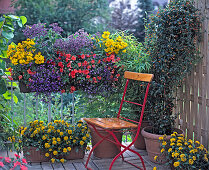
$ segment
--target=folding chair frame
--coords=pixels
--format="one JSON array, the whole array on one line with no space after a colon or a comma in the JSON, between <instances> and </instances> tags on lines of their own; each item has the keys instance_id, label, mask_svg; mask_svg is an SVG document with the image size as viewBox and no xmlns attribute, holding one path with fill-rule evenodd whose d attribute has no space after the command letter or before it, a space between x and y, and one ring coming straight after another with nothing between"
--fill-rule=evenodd
<instances>
[{"instance_id":1,"label":"folding chair frame","mask_svg":"<svg viewBox=\"0 0 209 170\"><path fill-rule=\"evenodd\" d=\"M153 74L146 88L146 91L144 99L143 104L140 104L124 100L128 85L129 81L129 79L126 80L126 82L125 87L120 106L117 116L118 120L120 118L129 121L133 122L138 124L137 131L137 132L133 141L127 146L123 145L117 138L114 133L115 131L119 132L119 130L109 129L102 128L109 134L105 136L104 136L99 133L96 127L100 127L88 122L86 123L91 126L93 126L92 127L97 134L97 135L101 137L101 140L93 146L88 156L85 166L87 169L91 169L92 168L88 168L88 163L90 159L91 155L95 148L99 145L105 140L106 140L113 143L117 146L120 151L122 146L122 148L124 148L119 154L114 157L110 165L109 170L111 170L114 163L117 159L118 158L121 156L123 161L128 163L136 167L137 168L142 169L142 168L124 159L123 153L128 150L136 154L140 159L142 163L143 167L144 170L146 170L146 169L142 156L137 152L130 148L135 142L137 140L140 130L144 112L145 106L147 99L147 98L151 80L152 82ZM142 107L141 114L139 122L133 120L120 116L121 110L122 110L122 106L124 102L130 103L138 105ZM107 137L112 136L115 141L112 140ZM131 71L130 73L132 73ZM129 131L131 131L130 129ZM133 129L132 130L133 132Z\"/></svg>"}]
</instances>

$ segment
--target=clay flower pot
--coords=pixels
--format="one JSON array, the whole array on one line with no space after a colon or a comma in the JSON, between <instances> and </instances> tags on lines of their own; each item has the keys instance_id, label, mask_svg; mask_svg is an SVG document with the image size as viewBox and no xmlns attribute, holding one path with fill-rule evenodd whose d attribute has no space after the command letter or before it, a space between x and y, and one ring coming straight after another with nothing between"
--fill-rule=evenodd
<instances>
[{"instance_id":1,"label":"clay flower pot","mask_svg":"<svg viewBox=\"0 0 209 170\"><path fill-rule=\"evenodd\" d=\"M76 147L73 147L69 153L70 154L68 154L64 157L67 161L68 160L83 159L85 155L85 150L86 146L82 147L84 148L78 147L80 148Z\"/></svg>"},{"instance_id":2,"label":"clay flower pot","mask_svg":"<svg viewBox=\"0 0 209 170\"><path fill-rule=\"evenodd\" d=\"M45 157L45 154L46 152L39 149L38 151L36 147L24 147L23 150L23 154L27 161L32 162L46 162L50 161L50 158Z\"/></svg>"},{"instance_id":3,"label":"clay flower pot","mask_svg":"<svg viewBox=\"0 0 209 170\"><path fill-rule=\"evenodd\" d=\"M150 126L146 126L148 127L143 128L141 133L144 137L147 151L150 161L155 162L153 163L163 164L167 162L165 155L162 155L160 147L159 137L163 137L163 135L159 135L150 133L148 131L152 129L152 127ZM174 128L174 132L175 131L179 134L184 134L184 131L180 129ZM169 135L167 135L166 140L170 140L171 136ZM154 158L156 156L158 156L158 161L155 161Z\"/></svg>"},{"instance_id":4,"label":"clay flower pot","mask_svg":"<svg viewBox=\"0 0 209 170\"><path fill-rule=\"evenodd\" d=\"M141 128L140 126L140 131L137 139L134 144L134 147L141 150L146 150L146 147L144 138L141 133L142 129L147 126L149 126L149 122L147 121L142 121ZM134 140L136 133L136 131L133 131L133 132L132 136L131 134L132 140Z\"/></svg>"},{"instance_id":5,"label":"clay flower pot","mask_svg":"<svg viewBox=\"0 0 209 170\"><path fill-rule=\"evenodd\" d=\"M94 156L95 156L99 158L112 158L116 156L116 155L120 153L121 149L121 147L119 147L113 143L110 142L106 140L104 140L100 145L96 147L94 151L93 150ZM89 126L89 127L91 131L91 135L92 147L101 140L101 137L97 135L97 134L91 126ZM108 133L104 130L100 128L97 128L98 132L104 136L108 135ZM117 132L115 134L117 138L121 143L122 140L122 132ZM115 141L111 135L109 138L110 139L114 141Z\"/></svg>"}]
</instances>

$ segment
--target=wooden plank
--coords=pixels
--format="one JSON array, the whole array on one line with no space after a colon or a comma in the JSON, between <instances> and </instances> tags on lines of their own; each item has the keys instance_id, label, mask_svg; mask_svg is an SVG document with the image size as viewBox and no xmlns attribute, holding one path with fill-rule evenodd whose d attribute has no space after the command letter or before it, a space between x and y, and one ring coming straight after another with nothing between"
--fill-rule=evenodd
<instances>
[{"instance_id":1,"label":"wooden plank","mask_svg":"<svg viewBox=\"0 0 209 170\"><path fill-rule=\"evenodd\" d=\"M107 129L113 129L117 130L118 129L133 128L137 128L137 125L126 121L122 120L118 118L83 118L85 121L91 124L93 124L100 127Z\"/></svg>"},{"instance_id":2,"label":"wooden plank","mask_svg":"<svg viewBox=\"0 0 209 170\"><path fill-rule=\"evenodd\" d=\"M63 164L64 169L69 170L76 170L73 164L71 163L73 162L68 161L64 163Z\"/></svg>"},{"instance_id":3,"label":"wooden plank","mask_svg":"<svg viewBox=\"0 0 209 170\"><path fill-rule=\"evenodd\" d=\"M134 72L130 72L126 71L124 74L124 78L129 79L140 81L151 82L154 76L153 74L138 73Z\"/></svg>"},{"instance_id":4,"label":"wooden plank","mask_svg":"<svg viewBox=\"0 0 209 170\"><path fill-rule=\"evenodd\" d=\"M86 169L83 163L81 162L74 162L73 164L76 169L77 170L86 170Z\"/></svg>"},{"instance_id":5,"label":"wooden plank","mask_svg":"<svg viewBox=\"0 0 209 170\"><path fill-rule=\"evenodd\" d=\"M41 165L42 169L45 170L53 170L53 168L50 162L42 162Z\"/></svg>"},{"instance_id":6,"label":"wooden plank","mask_svg":"<svg viewBox=\"0 0 209 170\"><path fill-rule=\"evenodd\" d=\"M52 163L53 169L58 170L64 170L64 168L62 164L63 163L54 163L53 165Z\"/></svg>"}]
</instances>

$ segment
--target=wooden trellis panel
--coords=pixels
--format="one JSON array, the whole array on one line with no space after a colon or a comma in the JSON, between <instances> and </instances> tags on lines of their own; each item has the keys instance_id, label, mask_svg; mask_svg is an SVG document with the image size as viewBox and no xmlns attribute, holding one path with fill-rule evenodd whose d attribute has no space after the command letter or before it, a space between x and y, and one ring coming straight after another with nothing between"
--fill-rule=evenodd
<instances>
[{"instance_id":1,"label":"wooden trellis panel","mask_svg":"<svg viewBox=\"0 0 209 170\"><path fill-rule=\"evenodd\" d=\"M191 74L187 76L182 86L177 88L176 99L176 105L175 112L180 114L177 119L177 127L181 128L186 132L186 136L191 139L198 140L206 147L209 148L209 41L208 43L209 37L209 0L196 0L196 5L200 10L205 19L202 24L202 30L203 34L201 43L199 48L203 57L202 61L195 67Z\"/></svg>"}]
</instances>

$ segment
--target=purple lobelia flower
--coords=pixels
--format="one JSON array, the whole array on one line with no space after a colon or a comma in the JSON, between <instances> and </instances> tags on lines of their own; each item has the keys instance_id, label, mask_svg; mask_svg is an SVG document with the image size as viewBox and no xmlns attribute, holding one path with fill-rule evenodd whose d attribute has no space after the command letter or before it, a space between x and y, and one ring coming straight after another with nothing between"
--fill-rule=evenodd
<instances>
[{"instance_id":1,"label":"purple lobelia flower","mask_svg":"<svg viewBox=\"0 0 209 170\"><path fill-rule=\"evenodd\" d=\"M26 38L34 39L35 38L40 38L46 36L47 34L48 29L46 28L45 27L45 23L40 23L38 24L34 24L30 26L26 26L26 27L23 31L24 34Z\"/></svg>"}]
</instances>

